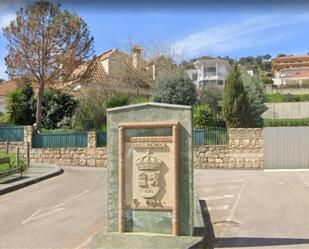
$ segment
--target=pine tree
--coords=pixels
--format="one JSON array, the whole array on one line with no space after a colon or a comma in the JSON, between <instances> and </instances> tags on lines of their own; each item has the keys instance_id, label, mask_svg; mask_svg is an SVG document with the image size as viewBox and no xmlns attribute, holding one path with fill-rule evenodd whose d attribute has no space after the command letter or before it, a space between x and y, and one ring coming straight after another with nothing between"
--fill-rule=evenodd
<instances>
[{"instance_id":1,"label":"pine tree","mask_svg":"<svg viewBox=\"0 0 309 249\"><path fill-rule=\"evenodd\" d=\"M241 79L241 75L238 69L238 67L236 63L228 79L224 89L223 111L223 115L228 127L233 128L245 128L250 126L249 118L250 116L250 109L248 96Z\"/></svg>"}]
</instances>

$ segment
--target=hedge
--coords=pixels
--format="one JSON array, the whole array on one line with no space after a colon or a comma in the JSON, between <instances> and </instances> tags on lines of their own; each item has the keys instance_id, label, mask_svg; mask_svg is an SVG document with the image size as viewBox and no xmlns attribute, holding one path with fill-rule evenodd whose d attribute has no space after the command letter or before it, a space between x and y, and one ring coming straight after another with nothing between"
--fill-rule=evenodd
<instances>
[{"instance_id":1,"label":"hedge","mask_svg":"<svg viewBox=\"0 0 309 249\"><path fill-rule=\"evenodd\" d=\"M286 126L309 126L309 118L305 118L303 119L264 119L264 127L269 127Z\"/></svg>"}]
</instances>

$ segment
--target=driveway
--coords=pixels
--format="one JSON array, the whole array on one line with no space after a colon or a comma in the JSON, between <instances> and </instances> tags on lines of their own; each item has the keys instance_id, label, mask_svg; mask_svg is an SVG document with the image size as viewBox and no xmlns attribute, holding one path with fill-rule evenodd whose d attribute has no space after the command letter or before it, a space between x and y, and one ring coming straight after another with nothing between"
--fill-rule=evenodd
<instances>
[{"instance_id":1,"label":"driveway","mask_svg":"<svg viewBox=\"0 0 309 249\"><path fill-rule=\"evenodd\" d=\"M66 167L65 172L61 175L8 194L0 196L0 248L10 249L13 248L19 249L26 248L37 249L55 248L59 249L64 248L81 248L86 241L99 230L105 226L106 212L106 169L102 168L88 168Z\"/></svg>"},{"instance_id":2,"label":"driveway","mask_svg":"<svg viewBox=\"0 0 309 249\"><path fill-rule=\"evenodd\" d=\"M309 172L267 172L256 170L195 170L195 188L197 193L206 212L204 217L207 224L207 234L209 243L208 248L309 248Z\"/></svg>"}]
</instances>

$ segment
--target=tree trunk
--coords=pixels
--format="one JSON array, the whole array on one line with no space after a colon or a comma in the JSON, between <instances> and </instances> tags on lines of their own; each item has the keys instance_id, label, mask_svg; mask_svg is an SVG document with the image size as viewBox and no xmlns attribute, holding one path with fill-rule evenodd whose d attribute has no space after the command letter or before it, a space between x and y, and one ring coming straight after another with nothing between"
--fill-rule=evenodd
<instances>
[{"instance_id":1,"label":"tree trunk","mask_svg":"<svg viewBox=\"0 0 309 249\"><path fill-rule=\"evenodd\" d=\"M38 95L37 96L36 114L36 121L35 130L38 131L41 129L42 117L42 105L44 89L44 82L41 80L39 83Z\"/></svg>"}]
</instances>

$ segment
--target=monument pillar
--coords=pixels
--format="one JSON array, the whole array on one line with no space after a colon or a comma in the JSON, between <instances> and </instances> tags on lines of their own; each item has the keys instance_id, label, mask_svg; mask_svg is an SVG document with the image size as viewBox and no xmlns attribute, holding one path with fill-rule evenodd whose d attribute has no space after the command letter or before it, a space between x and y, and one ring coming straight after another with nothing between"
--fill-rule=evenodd
<instances>
[{"instance_id":1,"label":"monument pillar","mask_svg":"<svg viewBox=\"0 0 309 249\"><path fill-rule=\"evenodd\" d=\"M194 219L192 145L192 114L191 107L156 103L146 103L108 109L108 123L107 127L108 141L107 155L108 159L108 232L133 232L171 234L176 236L181 235L192 235Z\"/></svg>"}]
</instances>

